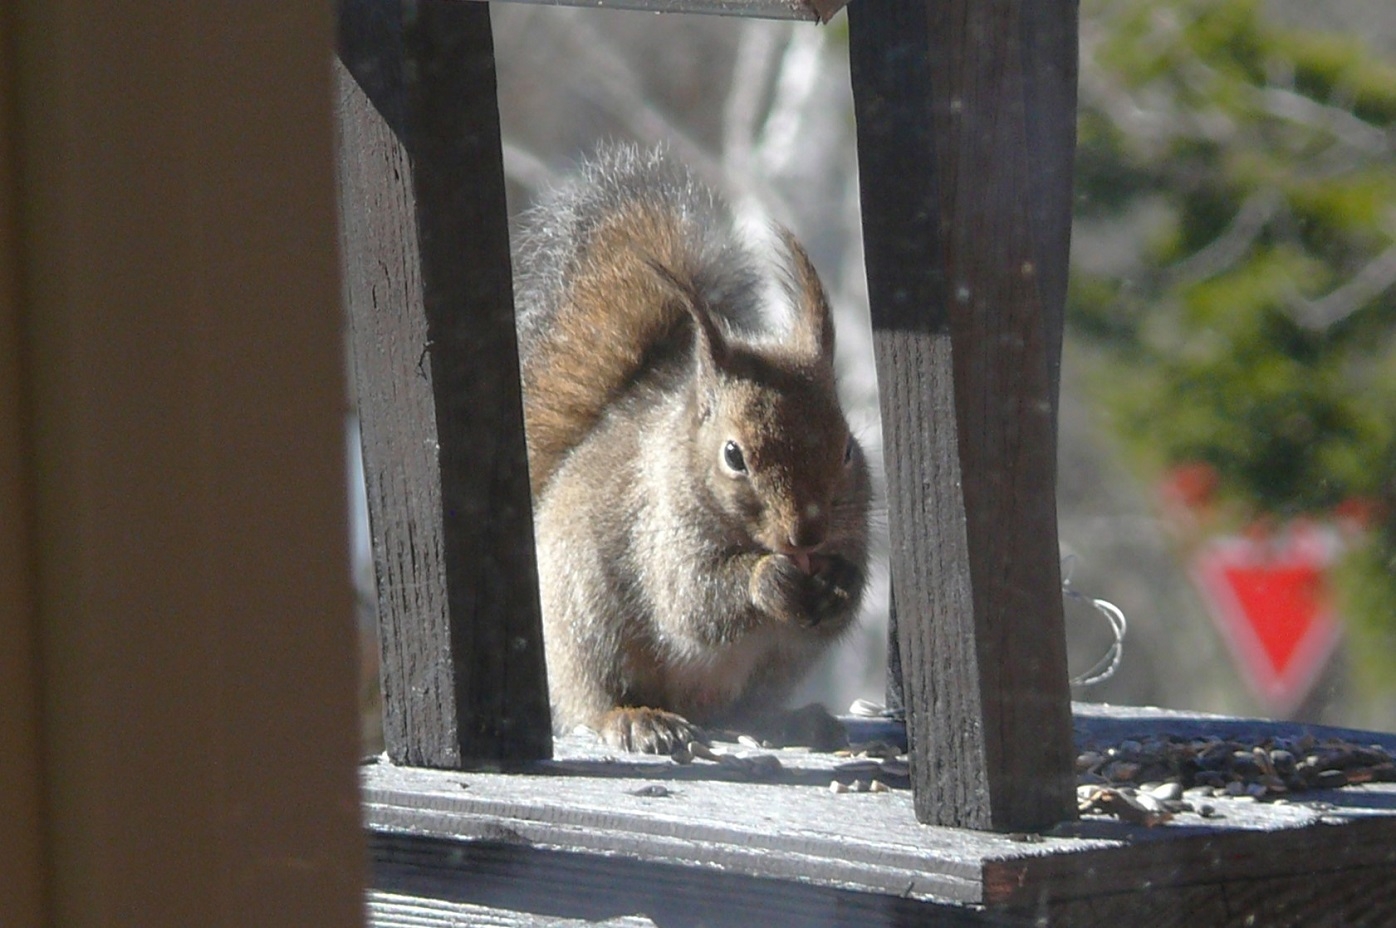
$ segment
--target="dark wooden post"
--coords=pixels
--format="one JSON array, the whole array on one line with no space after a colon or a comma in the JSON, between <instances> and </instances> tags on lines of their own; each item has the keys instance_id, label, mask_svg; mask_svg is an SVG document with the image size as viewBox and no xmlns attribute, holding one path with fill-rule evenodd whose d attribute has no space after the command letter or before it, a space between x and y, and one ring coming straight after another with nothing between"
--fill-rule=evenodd
<instances>
[{"instance_id":1,"label":"dark wooden post","mask_svg":"<svg viewBox=\"0 0 1396 928\"><path fill-rule=\"evenodd\" d=\"M550 755L551 745L514 325L508 235L488 5L424 0L343 0L340 7L338 103L342 246L378 586L387 750L398 763L452 768L501 766Z\"/></svg>"},{"instance_id":2,"label":"dark wooden post","mask_svg":"<svg viewBox=\"0 0 1396 928\"><path fill-rule=\"evenodd\" d=\"M1075 0L856 0L849 8L865 239L887 453L893 576L917 815L922 822L996 830L1033 830L1073 816L1072 748L1055 505L1055 416L1075 140L1076 8Z\"/></svg>"}]
</instances>

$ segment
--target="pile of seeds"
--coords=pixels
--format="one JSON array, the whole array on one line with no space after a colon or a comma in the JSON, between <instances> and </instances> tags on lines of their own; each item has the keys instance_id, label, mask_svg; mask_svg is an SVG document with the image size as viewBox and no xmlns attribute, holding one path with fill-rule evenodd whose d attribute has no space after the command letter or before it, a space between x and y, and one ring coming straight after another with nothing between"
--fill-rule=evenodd
<instances>
[{"instance_id":1,"label":"pile of seeds","mask_svg":"<svg viewBox=\"0 0 1396 928\"><path fill-rule=\"evenodd\" d=\"M1193 739L1153 738L1141 741L1127 740L1106 748L1091 747L1079 754L1075 766L1081 784L1140 785L1151 782L1177 782L1185 788L1208 787L1234 795L1251 795L1258 799L1302 790L1335 788L1351 784L1396 781L1396 755L1380 745L1363 745L1335 738L1320 741L1309 734L1296 738L1267 739L1257 743L1211 736Z\"/></svg>"},{"instance_id":2,"label":"pile of seeds","mask_svg":"<svg viewBox=\"0 0 1396 928\"><path fill-rule=\"evenodd\" d=\"M1088 743L1076 758L1078 810L1083 814L1106 815L1149 827L1167 822L1180 813L1193 813L1205 818L1219 816L1219 803L1304 800L1321 807L1321 798L1294 795L1361 784L1396 781L1396 751L1381 745L1307 734L1295 737L1153 736L1107 744ZM829 788L835 792L881 792L911 785L906 755L898 746L874 741L832 752L840 760ZM684 765L696 759L709 760L753 779L769 781L784 770L775 755L740 756L696 742L674 751L673 760ZM745 748L764 749L769 747L745 736L737 740Z\"/></svg>"},{"instance_id":3,"label":"pile of seeds","mask_svg":"<svg viewBox=\"0 0 1396 928\"><path fill-rule=\"evenodd\" d=\"M1386 747L1330 737L1321 739L1309 734L1290 738L1272 738L1155 736L1105 745L1089 744L1076 757L1078 808L1081 813L1110 815L1135 824L1158 825L1180 813L1189 812L1208 818L1218 815L1216 800L1249 802L1300 799L1295 794L1374 782L1396 782L1396 753ZM887 744L859 745L836 754L856 759L839 767L840 774L877 777L895 785L907 785L906 756Z\"/></svg>"},{"instance_id":4,"label":"pile of seeds","mask_svg":"<svg viewBox=\"0 0 1396 928\"><path fill-rule=\"evenodd\" d=\"M1364 745L1336 738L1320 740L1309 734L1294 738L1270 738L1258 742L1212 736L1196 738L1169 737L1128 740L1107 747L1089 746L1077 756L1078 804L1080 812L1113 815L1128 821L1149 825L1163 823L1179 812L1192 811L1207 817L1217 813L1208 798L1223 797L1245 801L1284 799L1295 793L1373 782L1396 782L1396 755L1381 745Z\"/></svg>"}]
</instances>

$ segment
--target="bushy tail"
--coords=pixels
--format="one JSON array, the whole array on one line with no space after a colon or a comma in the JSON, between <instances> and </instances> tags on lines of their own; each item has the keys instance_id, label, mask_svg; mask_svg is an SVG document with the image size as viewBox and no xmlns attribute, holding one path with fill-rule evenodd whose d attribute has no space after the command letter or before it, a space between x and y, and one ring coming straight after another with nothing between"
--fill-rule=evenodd
<instances>
[{"instance_id":1,"label":"bushy tail","mask_svg":"<svg viewBox=\"0 0 1396 928\"><path fill-rule=\"evenodd\" d=\"M751 305L756 278L723 204L662 151L615 145L602 150L584 164L577 178L527 214L515 244L515 284L531 483L536 498L568 452L584 439L607 409L655 365L692 341L692 321L671 282L655 271L655 264L717 309Z\"/></svg>"}]
</instances>

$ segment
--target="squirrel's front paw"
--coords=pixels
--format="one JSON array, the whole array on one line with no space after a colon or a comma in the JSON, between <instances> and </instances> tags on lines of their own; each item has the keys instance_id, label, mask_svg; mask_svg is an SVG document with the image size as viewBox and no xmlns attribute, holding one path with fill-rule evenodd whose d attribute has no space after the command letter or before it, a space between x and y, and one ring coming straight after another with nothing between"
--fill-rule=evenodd
<instances>
[{"instance_id":1,"label":"squirrel's front paw","mask_svg":"<svg viewBox=\"0 0 1396 928\"><path fill-rule=\"evenodd\" d=\"M608 744L620 750L641 753L667 754L694 741L707 742L701 729L676 714L658 709L643 707L622 707L608 711L596 727L598 732Z\"/></svg>"},{"instance_id":2,"label":"squirrel's front paw","mask_svg":"<svg viewBox=\"0 0 1396 928\"><path fill-rule=\"evenodd\" d=\"M811 572L804 571L792 558L779 554L772 554L762 558L752 576L751 585L752 599L759 608L781 620L813 628L831 617L847 613L855 599L855 592L861 582L861 574L855 565L842 557L814 555L810 559Z\"/></svg>"}]
</instances>

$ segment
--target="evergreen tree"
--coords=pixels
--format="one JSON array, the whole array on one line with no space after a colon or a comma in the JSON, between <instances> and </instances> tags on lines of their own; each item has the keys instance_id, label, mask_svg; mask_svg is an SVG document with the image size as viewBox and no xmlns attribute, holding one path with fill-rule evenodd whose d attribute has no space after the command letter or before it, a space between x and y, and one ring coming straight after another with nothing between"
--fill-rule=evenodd
<instances>
[{"instance_id":1,"label":"evergreen tree","mask_svg":"<svg viewBox=\"0 0 1396 928\"><path fill-rule=\"evenodd\" d=\"M1253 0L1088 0L1084 3L1077 211L1081 228L1131 229L1134 248L1110 261L1082 253L1074 269L1069 319L1073 332L1103 346L1102 395L1120 432L1148 468L1198 462L1211 466L1220 492L1240 519L1361 513L1371 530L1343 565L1346 616L1396 642L1396 69L1364 50L1357 40L1280 29L1266 20Z\"/></svg>"}]
</instances>

